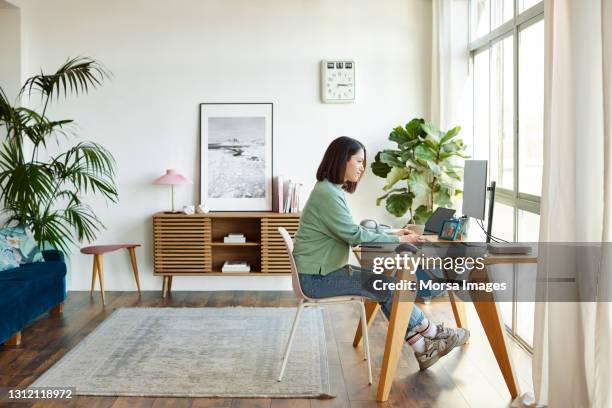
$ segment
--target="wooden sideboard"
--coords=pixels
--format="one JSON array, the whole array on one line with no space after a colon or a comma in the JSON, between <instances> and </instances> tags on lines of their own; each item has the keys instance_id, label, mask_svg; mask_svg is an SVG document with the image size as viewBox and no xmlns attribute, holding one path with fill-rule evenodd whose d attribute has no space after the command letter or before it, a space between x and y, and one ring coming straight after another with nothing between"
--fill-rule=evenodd
<instances>
[{"instance_id":1,"label":"wooden sideboard","mask_svg":"<svg viewBox=\"0 0 612 408\"><path fill-rule=\"evenodd\" d=\"M153 217L154 249L154 275L164 277L163 296L170 292L173 276L268 276L290 275L290 264L283 240L276 228L284 226L293 237L299 225L299 214L289 214L269 212L213 212L215 213L189 215L173 213L156 213ZM247 261L251 267L251 273L221 273L221 267L226 260L234 260ZM245 233L247 243L224 243L222 238L229 233Z\"/></svg>"}]
</instances>

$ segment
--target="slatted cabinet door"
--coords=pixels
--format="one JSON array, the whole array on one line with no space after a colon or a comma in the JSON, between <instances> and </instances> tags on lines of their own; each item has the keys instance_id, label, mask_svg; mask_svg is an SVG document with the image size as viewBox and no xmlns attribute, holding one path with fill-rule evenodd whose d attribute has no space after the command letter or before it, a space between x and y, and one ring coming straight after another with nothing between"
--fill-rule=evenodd
<instances>
[{"instance_id":1,"label":"slatted cabinet door","mask_svg":"<svg viewBox=\"0 0 612 408\"><path fill-rule=\"evenodd\" d=\"M211 239L211 218L186 216L178 214L156 214L154 218L154 261L155 273L162 275L166 274L179 275L210 273L212 266Z\"/></svg>"},{"instance_id":2,"label":"slatted cabinet door","mask_svg":"<svg viewBox=\"0 0 612 408\"><path fill-rule=\"evenodd\" d=\"M291 273L290 263L286 248L282 237L276 228L280 227L284 227L293 238L299 226L299 217L295 215L290 215L285 216L265 217L261 218L261 257L262 271L268 273Z\"/></svg>"}]
</instances>

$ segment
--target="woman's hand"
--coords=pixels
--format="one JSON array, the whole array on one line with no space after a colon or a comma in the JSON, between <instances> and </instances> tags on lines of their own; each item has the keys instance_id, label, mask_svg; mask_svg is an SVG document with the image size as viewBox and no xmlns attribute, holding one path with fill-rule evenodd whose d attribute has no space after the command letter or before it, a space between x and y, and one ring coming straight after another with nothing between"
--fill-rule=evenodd
<instances>
[{"instance_id":1,"label":"woman's hand","mask_svg":"<svg viewBox=\"0 0 612 408\"><path fill-rule=\"evenodd\" d=\"M411 230L405 229L400 229L396 231L392 234L402 237L400 236L409 235L420 235Z\"/></svg>"},{"instance_id":2,"label":"woman's hand","mask_svg":"<svg viewBox=\"0 0 612 408\"><path fill-rule=\"evenodd\" d=\"M412 234L399 235L399 239L401 243L408 242L406 243L416 244L421 243L426 241L421 235L414 233L410 233Z\"/></svg>"}]
</instances>

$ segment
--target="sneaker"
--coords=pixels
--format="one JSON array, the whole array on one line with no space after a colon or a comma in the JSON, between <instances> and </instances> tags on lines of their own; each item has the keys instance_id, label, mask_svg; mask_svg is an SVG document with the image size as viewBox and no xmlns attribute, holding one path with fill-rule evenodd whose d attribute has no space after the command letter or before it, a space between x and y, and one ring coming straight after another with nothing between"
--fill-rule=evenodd
<instances>
[{"instance_id":1,"label":"sneaker","mask_svg":"<svg viewBox=\"0 0 612 408\"><path fill-rule=\"evenodd\" d=\"M453 348L458 347L464 344L468 341L470 334L468 330L460 328L453 329L451 328L446 328L441 324L437 326L438 328L438 332L434 338L424 338L425 342L425 350L421 353L415 353L419 366L421 370L427 369L438 361L440 357L444 356L450 352Z\"/></svg>"},{"instance_id":2,"label":"sneaker","mask_svg":"<svg viewBox=\"0 0 612 408\"><path fill-rule=\"evenodd\" d=\"M433 339L437 340L448 339L452 337L450 336L455 336L457 343L453 347L463 346L469 339L470 335L470 331L462 328L450 328L444 327L444 323L442 323L437 325L437 332Z\"/></svg>"},{"instance_id":3,"label":"sneaker","mask_svg":"<svg viewBox=\"0 0 612 408\"><path fill-rule=\"evenodd\" d=\"M420 353L415 351L415 356L419 364L420 370L424 370L428 368L437 362L440 358L440 354L438 348L438 340L431 339L424 336L425 346L425 350Z\"/></svg>"}]
</instances>

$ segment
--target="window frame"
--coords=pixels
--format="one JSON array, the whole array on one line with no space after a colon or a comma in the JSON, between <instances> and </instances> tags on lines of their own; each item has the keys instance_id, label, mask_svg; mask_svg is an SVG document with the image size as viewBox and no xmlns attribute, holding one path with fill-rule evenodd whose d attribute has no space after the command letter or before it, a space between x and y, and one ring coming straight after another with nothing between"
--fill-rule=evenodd
<instances>
[{"instance_id":1,"label":"window frame","mask_svg":"<svg viewBox=\"0 0 612 408\"><path fill-rule=\"evenodd\" d=\"M540 196L520 192L519 177L520 168L519 141L519 38L522 31L531 26L544 20L544 2L542 1L518 14L520 0L513 0L514 7L513 18L497 27L482 37L472 39L472 12L474 0L469 0L469 37L470 69L472 73L475 56L481 52L489 50L489 105L490 103L492 81L491 74L492 54L491 50L494 45L511 36L513 40L513 159L513 190L497 186L495 201L513 208L514 212L513 233L514 241L518 236L518 223L520 210L540 215ZM513 296L512 313L512 325L506 328L511 337L529 352L533 353L533 347L517 334L517 297L516 288L518 265L513 265L513 276L515 292ZM492 25L493 16L492 9L492 0L489 0L489 29ZM476 121L475 96L472 101L472 124ZM489 162L491 157L491 137L489 133ZM472 95L475 95L475 79L472 79ZM475 142L474 126L472 126L472 144ZM489 126L491 122L491 112L489 112Z\"/></svg>"}]
</instances>

